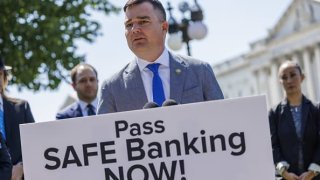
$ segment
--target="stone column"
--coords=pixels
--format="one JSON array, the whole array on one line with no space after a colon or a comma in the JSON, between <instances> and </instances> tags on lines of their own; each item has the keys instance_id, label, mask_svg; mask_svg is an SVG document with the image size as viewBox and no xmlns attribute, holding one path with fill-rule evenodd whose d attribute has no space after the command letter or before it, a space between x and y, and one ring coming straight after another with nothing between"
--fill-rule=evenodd
<instances>
[{"instance_id":1,"label":"stone column","mask_svg":"<svg viewBox=\"0 0 320 180\"><path fill-rule=\"evenodd\" d=\"M267 104L269 108L273 106L275 104L272 104L271 99L269 84L269 79L267 69L264 67L262 67L260 71L259 69L259 88L260 94L265 94L267 99Z\"/></svg>"},{"instance_id":2,"label":"stone column","mask_svg":"<svg viewBox=\"0 0 320 180\"><path fill-rule=\"evenodd\" d=\"M280 102L281 98L280 90L279 86L278 71L278 66L276 62L275 61L271 61L273 63L270 66L270 77L269 81L270 93L271 98L270 98L272 106L273 105L277 103Z\"/></svg>"},{"instance_id":3,"label":"stone column","mask_svg":"<svg viewBox=\"0 0 320 180\"><path fill-rule=\"evenodd\" d=\"M318 45L316 45L314 51L314 55L315 67L316 65L315 69L316 69L315 73L317 73L314 86L316 87L316 101L320 102L320 46Z\"/></svg>"},{"instance_id":4,"label":"stone column","mask_svg":"<svg viewBox=\"0 0 320 180\"><path fill-rule=\"evenodd\" d=\"M300 64L302 63L299 61L299 59L298 55L299 54L295 53L293 55L292 53L291 59L292 61L297 63Z\"/></svg>"},{"instance_id":5,"label":"stone column","mask_svg":"<svg viewBox=\"0 0 320 180\"><path fill-rule=\"evenodd\" d=\"M256 93L254 93L258 95L261 94L260 85L260 75L259 70L255 70L253 74L254 75L255 83L255 87Z\"/></svg>"},{"instance_id":6,"label":"stone column","mask_svg":"<svg viewBox=\"0 0 320 180\"><path fill-rule=\"evenodd\" d=\"M311 101L315 101L315 90L313 84L313 78L311 70L311 65L310 61L311 61L310 55L308 50L307 49L303 51L303 62L304 66L305 78L307 90L307 94L308 98L310 98Z\"/></svg>"}]
</instances>

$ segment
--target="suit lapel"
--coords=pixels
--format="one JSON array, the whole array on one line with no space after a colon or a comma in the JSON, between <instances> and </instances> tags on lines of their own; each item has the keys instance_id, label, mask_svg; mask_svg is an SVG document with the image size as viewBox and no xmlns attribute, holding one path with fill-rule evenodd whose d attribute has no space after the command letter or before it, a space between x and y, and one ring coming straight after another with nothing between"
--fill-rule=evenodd
<instances>
[{"instance_id":1,"label":"suit lapel","mask_svg":"<svg viewBox=\"0 0 320 180\"><path fill-rule=\"evenodd\" d=\"M170 70L170 98L174 100L178 103L181 103L183 88L187 71L187 66L186 62L182 60L177 57L175 57L170 53L169 52Z\"/></svg>"},{"instance_id":2,"label":"suit lapel","mask_svg":"<svg viewBox=\"0 0 320 180\"><path fill-rule=\"evenodd\" d=\"M288 128L292 129L292 136L294 136L298 141L299 139L299 138L296 132L297 132L296 129L294 120L292 114L289 102L288 102L286 98L283 102L282 100L283 111L285 112L281 113L283 115L279 118L282 120L284 120L288 122L286 123L288 127Z\"/></svg>"},{"instance_id":3,"label":"suit lapel","mask_svg":"<svg viewBox=\"0 0 320 180\"><path fill-rule=\"evenodd\" d=\"M124 98L125 98L124 101L128 102L132 108L136 109L136 108L140 109L144 106L146 102L148 102L146 94L141 76L139 68L136 62L137 61L132 61L125 70L124 73L124 79L125 89L127 90L125 94L123 94Z\"/></svg>"},{"instance_id":4,"label":"suit lapel","mask_svg":"<svg viewBox=\"0 0 320 180\"><path fill-rule=\"evenodd\" d=\"M74 117L82 117L83 115L81 108L79 103L76 103L74 107Z\"/></svg>"},{"instance_id":5,"label":"suit lapel","mask_svg":"<svg viewBox=\"0 0 320 180\"><path fill-rule=\"evenodd\" d=\"M309 102L303 97L301 108L301 133L302 139L304 138L304 134L306 125L307 117L308 119L308 114L310 110ZM294 122L294 121L290 107L290 105L287 100L282 103L284 106L284 111L286 112L282 113L286 116L285 119L288 119L290 121L289 124L290 128L294 129L295 134L294 132L296 138L299 139L296 132L297 132L296 129Z\"/></svg>"},{"instance_id":6,"label":"suit lapel","mask_svg":"<svg viewBox=\"0 0 320 180\"><path fill-rule=\"evenodd\" d=\"M5 98L3 96L3 103L4 115L4 119L6 134L7 140L7 142L10 137L11 139L12 122L14 119L13 115L16 113L13 112L14 108L13 105Z\"/></svg>"}]
</instances>

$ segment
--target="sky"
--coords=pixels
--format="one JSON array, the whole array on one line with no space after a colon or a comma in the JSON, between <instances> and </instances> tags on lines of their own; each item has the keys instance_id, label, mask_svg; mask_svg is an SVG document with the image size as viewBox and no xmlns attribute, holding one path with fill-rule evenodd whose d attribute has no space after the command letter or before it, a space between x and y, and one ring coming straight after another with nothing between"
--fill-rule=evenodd
<instances>
[{"instance_id":1,"label":"sky","mask_svg":"<svg viewBox=\"0 0 320 180\"><path fill-rule=\"evenodd\" d=\"M197 0L204 12L204 22L207 26L208 30L208 35L202 40L192 40L190 43L192 56L196 58L207 62L213 65L248 52L250 49L250 43L266 37L268 34L268 30L273 28L293 0L244 0L240 1L232 0ZM102 26L101 32L104 34L98 37L94 43L78 42L78 53L86 55L86 61L97 69L98 73L99 85L106 79L119 70L134 58L134 55L127 46L126 40L124 34L124 14L122 11L117 15L112 15L106 16L101 13L94 13L92 17L100 22ZM31 107L32 112L36 122L52 121L66 99L69 95L77 97L72 87L66 83L62 83L57 90L35 92L25 89L20 93L14 85L9 86L9 96L27 100ZM169 0L174 8L173 14L178 22L181 18L181 13L178 9L178 5L182 0ZM109 2L121 7L125 4L126 0L112 0ZM184 45L181 50L173 52L176 53L186 55L186 48ZM186 0L191 5L195 4L193 0ZM166 9L168 1L162 1Z\"/></svg>"}]
</instances>

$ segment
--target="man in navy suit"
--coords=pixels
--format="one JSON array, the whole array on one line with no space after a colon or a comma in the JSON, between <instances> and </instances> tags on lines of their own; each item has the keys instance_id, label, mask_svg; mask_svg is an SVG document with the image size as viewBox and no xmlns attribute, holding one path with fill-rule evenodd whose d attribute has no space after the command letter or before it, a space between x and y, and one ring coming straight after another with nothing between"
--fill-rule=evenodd
<instances>
[{"instance_id":1,"label":"man in navy suit","mask_svg":"<svg viewBox=\"0 0 320 180\"><path fill-rule=\"evenodd\" d=\"M63 119L79 117L91 115L96 115L97 99L98 81L96 69L92 66L88 64L84 63L81 64L79 64L72 69L71 72L72 85L77 94L79 100L65 108L61 111L57 113L56 118L57 119Z\"/></svg>"},{"instance_id":2,"label":"man in navy suit","mask_svg":"<svg viewBox=\"0 0 320 180\"><path fill-rule=\"evenodd\" d=\"M98 105L98 114L135 110L140 109L148 102L156 102L160 107L166 99L172 99L181 104L219 99L223 99L223 95L211 67L208 63L203 62L190 57L175 55L165 48L165 40L169 26L166 20L166 14L163 6L159 0L129 0L124 7L125 17L125 34L129 48L136 56L134 60L113 76L104 82L102 87Z\"/></svg>"},{"instance_id":3,"label":"man in navy suit","mask_svg":"<svg viewBox=\"0 0 320 180\"><path fill-rule=\"evenodd\" d=\"M20 124L31 123L35 122L29 105L26 101L6 96L5 92L8 82L8 71L12 67L5 66L3 61L0 56L0 130L6 143L11 159L11 163L13 164L12 173L12 180L19 180L23 179L23 170L22 155L20 133Z\"/></svg>"}]
</instances>

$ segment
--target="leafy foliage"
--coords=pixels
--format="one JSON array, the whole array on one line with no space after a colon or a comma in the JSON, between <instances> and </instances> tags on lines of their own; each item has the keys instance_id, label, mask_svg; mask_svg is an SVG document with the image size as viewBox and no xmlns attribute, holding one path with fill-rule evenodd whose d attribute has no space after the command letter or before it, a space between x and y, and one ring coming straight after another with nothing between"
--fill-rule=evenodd
<instances>
[{"instance_id":1,"label":"leafy foliage","mask_svg":"<svg viewBox=\"0 0 320 180\"><path fill-rule=\"evenodd\" d=\"M77 55L75 41L82 39L92 43L99 34L100 25L97 21L90 19L90 12L96 11L103 12L107 15L112 12L116 13L120 10L107 0L7 0L0 0L0 54L5 60L6 65L12 66L12 83L18 85L19 89L26 88L36 91L42 89L56 89L62 80L67 80L69 70L77 64L84 61L84 56Z\"/></svg>"}]
</instances>

